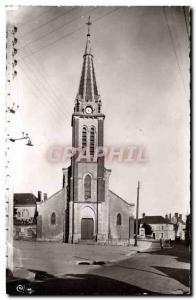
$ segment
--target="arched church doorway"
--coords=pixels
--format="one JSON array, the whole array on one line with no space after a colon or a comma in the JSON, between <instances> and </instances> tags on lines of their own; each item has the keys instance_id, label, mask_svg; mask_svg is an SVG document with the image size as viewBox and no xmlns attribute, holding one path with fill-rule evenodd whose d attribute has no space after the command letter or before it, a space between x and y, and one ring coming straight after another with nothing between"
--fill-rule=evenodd
<instances>
[{"instance_id":1,"label":"arched church doorway","mask_svg":"<svg viewBox=\"0 0 196 300\"><path fill-rule=\"evenodd\" d=\"M94 222L93 218L82 218L81 221L81 239L84 240L93 240L94 228Z\"/></svg>"}]
</instances>

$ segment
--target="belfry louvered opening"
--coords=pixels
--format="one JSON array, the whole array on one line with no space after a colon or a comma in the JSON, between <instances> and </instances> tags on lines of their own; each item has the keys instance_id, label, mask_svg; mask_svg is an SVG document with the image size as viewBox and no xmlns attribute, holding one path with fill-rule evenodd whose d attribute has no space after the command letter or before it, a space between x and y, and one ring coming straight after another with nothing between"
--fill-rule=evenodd
<instances>
[{"instance_id":1,"label":"belfry louvered opening","mask_svg":"<svg viewBox=\"0 0 196 300\"><path fill-rule=\"evenodd\" d=\"M87 128L84 126L82 130L82 148L83 154L86 154L87 140Z\"/></svg>"},{"instance_id":2,"label":"belfry louvered opening","mask_svg":"<svg viewBox=\"0 0 196 300\"><path fill-rule=\"evenodd\" d=\"M95 128L93 127L91 127L90 132L90 155L93 156L94 156L95 148Z\"/></svg>"}]
</instances>

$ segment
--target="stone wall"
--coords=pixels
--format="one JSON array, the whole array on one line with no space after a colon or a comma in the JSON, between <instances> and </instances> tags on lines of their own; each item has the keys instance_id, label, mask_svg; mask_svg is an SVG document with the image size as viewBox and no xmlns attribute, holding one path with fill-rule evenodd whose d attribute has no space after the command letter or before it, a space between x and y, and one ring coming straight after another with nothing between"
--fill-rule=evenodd
<instances>
[{"instance_id":1,"label":"stone wall","mask_svg":"<svg viewBox=\"0 0 196 300\"><path fill-rule=\"evenodd\" d=\"M24 226L20 225L14 225L13 230L13 239L16 240L35 240L36 238L37 233L36 232L37 226L35 225L28 225Z\"/></svg>"},{"instance_id":2,"label":"stone wall","mask_svg":"<svg viewBox=\"0 0 196 300\"><path fill-rule=\"evenodd\" d=\"M114 193L111 191L109 191L109 236L110 240L113 240L113 243L120 241L123 242L123 241L127 241L131 239L133 239L134 229L134 216L133 214L134 204L129 204ZM122 225L117 225L117 215L120 214L121 224Z\"/></svg>"},{"instance_id":3,"label":"stone wall","mask_svg":"<svg viewBox=\"0 0 196 300\"><path fill-rule=\"evenodd\" d=\"M37 207L38 212L37 225L37 238L38 240L59 241L64 241L65 223L66 199L66 194L64 190L65 189L62 189L43 202L39 203ZM51 224L51 217L54 212L55 216L55 224Z\"/></svg>"}]
</instances>

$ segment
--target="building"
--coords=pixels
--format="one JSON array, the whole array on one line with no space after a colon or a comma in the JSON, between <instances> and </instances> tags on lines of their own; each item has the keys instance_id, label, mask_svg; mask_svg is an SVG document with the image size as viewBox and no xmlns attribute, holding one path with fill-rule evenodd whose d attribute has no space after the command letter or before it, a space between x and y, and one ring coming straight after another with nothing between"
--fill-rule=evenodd
<instances>
[{"instance_id":1,"label":"building","mask_svg":"<svg viewBox=\"0 0 196 300\"><path fill-rule=\"evenodd\" d=\"M105 168L105 157L96 151L104 146L104 122L105 116L102 112L102 102L98 92L91 48L89 28L87 38L79 87L75 102L71 125L72 127L72 149L76 149L77 155L72 156L70 166L63 169L63 184L62 189L38 205L38 214L37 238L43 240L63 241L73 243L90 240L100 243L110 243L114 244L127 243L133 238L134 224L134 218L133 214L134 204L128 203L109 189L109 181L112 170Z\"/></svg>"},{"instance_id":2,"label":"building","mask_svg":"<svg viewBox=\"0 0 196 300\"><path fill-rule=\"evenodd\" d=\"M145 214L142 215L144 216L140 219L139 220L139 234L141 237L145 237L145 230L143 226L145 224L147 224L151 226L152 232L151 237L156 240L160 240L160 238L162 238L166 240L171 239L171 240L175 240L175 234L174 225L170 220L165 218L161 216L145 216Z\"/></svg>"},{"instance_id":3,"label":"building","mask_svg":"<svg viewBox=\"0 0 196 300\"><path fill-rule=\"evenodd\" d=\"M36 235L37 235L36 231L37 207L37 200L36 196L30 193L15 193L14 196L14 235L13 233L14 239L36 239Z\"/></svg>"},{"instance_id":4,"label":"building","mask_svg":"<svg viewBox=\"0 0 196 300\"><path fill-rule=\"evenodd\" d=\"M174 224L175 234L175 239L180 240L185 240L185 234L186 224L182 219L182 214L175 213L173 217L172 218L171 214L164 216L167 218Z\"/></svg>"}]
</instances>

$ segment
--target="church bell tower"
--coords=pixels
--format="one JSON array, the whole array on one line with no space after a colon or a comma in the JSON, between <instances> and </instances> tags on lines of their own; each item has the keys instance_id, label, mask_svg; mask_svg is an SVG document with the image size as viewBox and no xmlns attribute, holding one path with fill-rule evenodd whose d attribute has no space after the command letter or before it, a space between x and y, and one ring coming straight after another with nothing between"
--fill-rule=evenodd
<instances>
[{"instance_id":1,"label":"church bell tower","mask_svg":"<svg viewBox=\"0 0 196 300\"><path fill-rule=\"evenodd\" d=\"M99 211L101 211L101 206L105 201L105 176L104 159L103 155L99 155L96 158L97 149L103 148L104 136L104 122L105 116L102 112L102 102L98 91L95 74L91 45L90 24L91 26L90 16L87 23L88 28L86 44L83 58L83 62L81 75L78 92L75 100L74 111L72 115L72 147L77 150L79 154L72 157L71 166L71 177L70 188L71 192L70 203L70 210L69 239L71 243L83 239L93 239L97 240L101 229L99 225Z\"/></svg>"}]
</instances>

